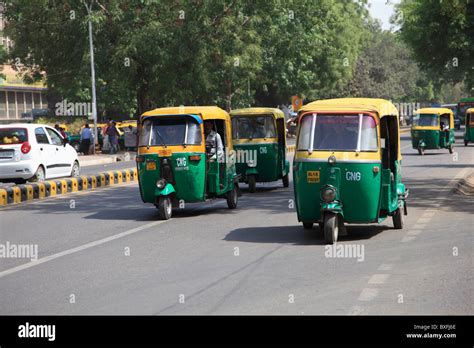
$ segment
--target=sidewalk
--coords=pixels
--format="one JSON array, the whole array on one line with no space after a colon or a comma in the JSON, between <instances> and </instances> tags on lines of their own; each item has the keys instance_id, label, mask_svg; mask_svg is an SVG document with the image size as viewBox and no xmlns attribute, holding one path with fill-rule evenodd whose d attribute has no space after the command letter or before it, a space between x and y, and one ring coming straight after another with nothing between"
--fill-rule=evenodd
<instances>
[{"instance_id":1,"label":"sidewalk","mask_svg":"<svg viewBox=\"0 0 474 348\"><path fill-rule=\"evenodd\" d=\"M81 155L78 156L79 162L81 167L85 167L90 166L103 164L114 163L120 161L134 161L136 157L136 152L128 152L123 151L112 155L108 154L104 154L88 155L87 156Z\"/></svg>"}]
</instances>

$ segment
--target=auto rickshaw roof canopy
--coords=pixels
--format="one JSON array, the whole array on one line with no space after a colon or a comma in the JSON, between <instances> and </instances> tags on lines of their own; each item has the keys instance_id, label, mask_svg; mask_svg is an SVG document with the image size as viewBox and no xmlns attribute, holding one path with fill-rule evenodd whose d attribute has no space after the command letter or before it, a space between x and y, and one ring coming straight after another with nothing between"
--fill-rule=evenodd
<instances>
[{"instance_id":1,"label":"auto rickshaw roof canopy","mask_svg":"<svg viewBox=\"0 0 474 348\"><path fill-rule=\"evenodd\" d=\"M360 112L373 112L377 113L379 117L390 116L398 116L399 114L397 109L391 102L384 99L372 98L337 98L335 99L330 99L314 101L303 106L299 111L300 114L306 111L328 111L335 112L333 111Z\"/></svg>"},{"instance_id":2,"label":"auto rickshaw roof canopy","mask_svg":"<svg viewBox=\"0 0 474 348\"><path fill-rule=\"evenodd\" d=\"M254 107L253 107L251 108L244 108L232 110L230 113L231 116L243 115L248 116L258 116L272 114L276 119L283 118L284 118L284 114L283 111L277 108Z\"/></svg>"},{"instance_id":3,"label":"auto rickshaw roof canopy","mask_svg":"<svg viewBox=\"0 0 474 348\"><path fill-rule=\"evenodd\" d=\"M144 117L166 115L188 115L197 114L201 116L203 120L207 120L220 119L230 121L230 115L224 110L216 106L180 106L176 107L171 107L159 108L148 111L142 114L142 118Z\"/></svg>"},{"instance_id":4,"label":"auto rickshaw roof canopy","mask_svg":"<svg viewBox=\"0 0 474 348\"><path fill-rule=\"evenodd\" d=\"M415 111L415 114L437 114L435 115L449 114L454 115L453 111L451 109L447 108L422 108Z\"/></svg>"},{"instance_id":5,"label":"auto rickshaw roof canopy","mask_svg":"<svg viewBox=\"0 0 474 348\"><path fill-rule=\"evenodd\" d=\"M468 108L466 111L466 113L470 113L468 114L474 113L474 108Z\"/></svg>"}]
</instances>

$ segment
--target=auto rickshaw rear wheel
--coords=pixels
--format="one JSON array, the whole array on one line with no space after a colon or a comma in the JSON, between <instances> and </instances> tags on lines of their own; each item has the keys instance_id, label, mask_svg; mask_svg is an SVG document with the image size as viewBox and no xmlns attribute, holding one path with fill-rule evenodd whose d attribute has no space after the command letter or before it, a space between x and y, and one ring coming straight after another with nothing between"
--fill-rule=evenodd
<instances>
[{"instance_id":1,"label":"auto rickshaw rear wheel","mask_svg":"<svg viewBox=\"0 0 474 348\"><path fill-rule=\"evenodd\" d=\"M313 227L313 222L303 222L303 225L304 229L312 229Z\"/></svg>"},{"instance_id":2,"label":"auto rickshaw rear wheel","mask_svg":"<svg viewBox=\"0 0 474 348\"><path fill-rule=\"evenodd\" d=\"M229 209L234 209L237 207L238 201L238 189L236 184L234 184L234 188L230 191L227 194L227 204Z\"/></svg>"},{"instance_id":3,"label":"auto rickshaw rear wheel","mask_svg":"<svg viewBox=\"0 0 474 348\"><path fill-rule=\"evenodd\" d=\"M396 229L403 229L404 221L403 216L403 212L402 208L399 207L395 212L392 218L395 230Z\"/></svg>"},{"instance_id":4,"label":"auto rickshaw rear wheel","mask_svg":"<svg viewBox=\"0 0 474 348\"><path fill-rule=\"evenodd\" d=\"M289 178L287 173L282 179L283 185L285 188L288 187L289 187Z\"/></svg>"},{"instance_id":5,"label":"auto rickshaw rear wheel","mask_svg":"<svg viewBox=\"0 0 474 348\"><path fill-rule=\"evenodd\" d=\"M324 216L324 234L325 240L327 244L333 244L337 242L338 236L338 218L336 213L328 212L326 212Z\"/></svg>"},{"instance_id":6,"label":"auto rickshaw rear wheel","mask_svg":"<svg viewBox=\"0 0 474 348\"><path fill-rule=\"evenodd\" d=\"M170 197L166 196L160 196L158 202L159 203L155 206L158 208L159 215L160 220L167 220L171 218L172 214L172 205Z\"/></svg>"},{"instance_id":7,"label":"auto rickshaw rear wheel","mask_svg":"<svg viewBox=\"0 0 474 348\"><path fill-rule=\"evenodd\" d=\"M249 187L249 192L251 193L255 193L256 191L256 179L255 175L249 175L247 178L248 183Z\"/></svg>"}]
</instances>

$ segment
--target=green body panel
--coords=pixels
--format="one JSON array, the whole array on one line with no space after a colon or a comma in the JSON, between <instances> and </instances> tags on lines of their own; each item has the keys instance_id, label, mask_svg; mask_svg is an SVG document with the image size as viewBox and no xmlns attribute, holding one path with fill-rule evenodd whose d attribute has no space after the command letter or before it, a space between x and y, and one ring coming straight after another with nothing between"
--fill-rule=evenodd
<instances>
[{"instance_id":1,"label":"green body panel","mask_svg":"<svg viewBox=\"0 0 474 348\"><path fill-rule=\"evenodd\" d=\"M167 157L170 161L175 183L173 186L178 200L183 200L187 202L192 202L203 201L205 198L205 155L197 153L174 153L171 157ZM156 187L156 181L161 178L160 169L160 162L158 154L147 154L143 156L145 161L138 164L138 171L141 194L144 202L155 203L157 195L161 195L160 191ZM146 161L156 161L156 170L146 170ZM190 161L188 157L194 155L201 155L201 161Z\"/></svg>"},{"instance_id":2,"label":"green body panel","mask_svg":"<svg viewBox=\"0 0 474 348\"><path fill-rule=\"evenodd\" d=\"M155 189L155 197L162 196L166 196L176 192L172 184L168 183L169 184L166 184L165 188L164 188L160 190L157 186Z\"/></svg>"},{"instance_id":3,"label":"green body panel","mask_svg":"<svg viewBox=\"0 0 474 348\"><path fill-rule=\"evenodd\" d=\"M455 143L455 137L454 130L450 129L448 138L444 133L447 133L437 130L412 130L411 133L412 141L412 145L413 149L417 149L421 146L425 149L434 149L447 148L451 144Z\"/></svg>"},{"instance_id":4,"label":"green body panel","mask_svg":"<svg viewBox=\"0 0 474 348\"><path fill-rule=\"evenodd\" d=\"M332 166L325 162L294 162L293 178L298 218L299 221L310 222L318 222L321 218L321 211L322 207L330 209L341 209L339 205L331 206L327 205L321 198L321 187L329 185L336 187L336 200L342 204L342 213L345 221L351 223L365 223L378 222L381 197L381 186L382 182L381 167L381 163L358 163L340 162ZM320 179L319 183L308 183L307 175L307 171L320 171ZM374 173L373 167L379 167L379 173Z\"/></svg>"},{"instance_id":5,"label":"green body panel","mask_svg":"<svg viewBox=\"0 0 474 348\"><path fill-rule=\"evenodd\" d=\"M239 150L254 151L251 156L254 158L254 153L257 153L257 166L251 168L245 163L240 163L236 160L236 167L237 173L242 175L242 180L246 182L246 175L251 174L257 174L257 182L268 182L277 181L287 174L288 170L286 164L283 160L286 149L284 149L277 143L272 143L268 144L250 144L246 145L240 144L235 144L233 149L237 152Z\"/></svg>"},{"instance_id":6,"label":"green body panel","mask_svg":"<svg viewBox=\"0 0 474 348\"><path fill-rule=\"evenodd\" d=\"M469 125L466 125L464 136L464 139L470 142L474 141L474 127L470 127Z\"/></svg>"}]
</instances>

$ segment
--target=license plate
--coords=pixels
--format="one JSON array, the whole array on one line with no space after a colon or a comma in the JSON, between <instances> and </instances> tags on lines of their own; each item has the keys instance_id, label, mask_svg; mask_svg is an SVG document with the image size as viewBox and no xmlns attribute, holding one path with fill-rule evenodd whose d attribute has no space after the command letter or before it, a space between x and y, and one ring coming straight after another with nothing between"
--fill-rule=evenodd
<instances>
[{"instance_id":1,"label":"license plate","mask_svg":"<svg viewBox=\"0 0 474 348\"><path fill-rule=\"evenodd\" d=\"M319 183L320 181L320 171L307 171L307 182L310 183Z\"/></svg>"},{"instance_id":2,"label":"license plate","mask_svg":"<svg viewBox=\"0 0 474 348\"><path fill-rule=\"evenodd\" d=\"M146 170L156 170L156 162L147 162L146 165Z\"/></svg>"},{"instance_id":3,"label":"license plate","mask_svg":"<svg viewBox=\"0 0 474 348\"><path fill-rule=\"evenodd\" d=\"M1 150L0 153L0 158L12 158L14 154L14 151L12 150Z\"/></svg>"}]
</instances>

